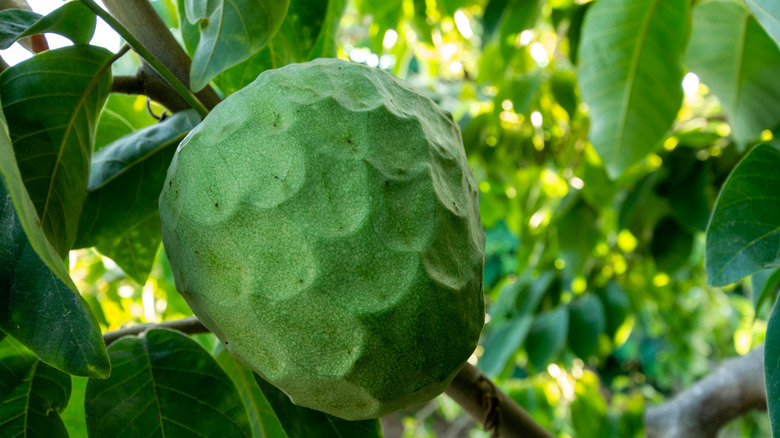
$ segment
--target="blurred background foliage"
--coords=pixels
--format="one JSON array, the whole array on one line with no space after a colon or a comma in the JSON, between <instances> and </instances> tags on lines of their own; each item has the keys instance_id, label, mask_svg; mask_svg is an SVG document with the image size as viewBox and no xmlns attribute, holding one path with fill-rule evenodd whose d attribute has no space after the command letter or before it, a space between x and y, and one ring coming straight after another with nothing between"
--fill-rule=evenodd
<instances>
[{"instance_id":1,"label":"blurred background foliage","mask_svg":"<svg viewBox=\"0 0 780 438\"><path fill-rule=\"evenodd\" d=\"M464 145L479 184L482 221L487 235L485 285L488 319L479 348L470 359L546 428L561 437L643 437L642 413L648 405L662 401L706 375L723 358L744 354L763 341L771 304L755 306L771 272L721 289L707 286L704 265L704 234L717 194L727 175L748 149L749 142L736 142L720 100L691 72L682 80L683 102L671 130L654 150L613 179L588 138L589 110L582 100L577 78L578 50L585 13L595 2L567 0L356 0L347 2L336 33L339 57L385 69L411 82L453 115L462 130ZM128 275L111 260L92 249L71 252L72 275L105 331L136 323L177 319L192 314L175 289L171 271L160 249L149 263L152 272ZM405 437L486 436L452 401L443 396L428 405L401 412L384 422L387 430ZM101 116L96 148L153 122L144 97L112 95ZM767 416L758 412L738 419L721 432L722 437L770 436ZM182 37L175 1L159 0L152 2L173 32ZM229 70L214 81L225 95L243 86ZM132 54L114 65L115 74L131 74L139 63ZM293 0L289 20L296 20L304 2ZM213 338L205 335L197 338L213 350ZM759 140L770 141L774 133L762 130ZM240 67L258 73L269 66ZM295 61L294 54L282 53L285 62Z\"/></svg>"}]
</instances>

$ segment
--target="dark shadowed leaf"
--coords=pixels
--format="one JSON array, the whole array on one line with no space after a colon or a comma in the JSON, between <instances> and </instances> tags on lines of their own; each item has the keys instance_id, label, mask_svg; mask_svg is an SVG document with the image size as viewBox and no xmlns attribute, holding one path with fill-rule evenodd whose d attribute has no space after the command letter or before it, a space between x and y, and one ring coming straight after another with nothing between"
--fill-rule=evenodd
<instances>
[{"instance_id":1,"label":"dark shadowed leaf","mask_svg":"<svg viewBox=\"0 0 780 438\"><path fill-rule=\"evenodd\" d=\"M0 49L5 49L22 37L49 32L59 34L68 38L77 44L87 44L93 36L96 24L96 16L82 2L69 2L45 16L33 12L15 9L7 9L0 12Z\"/></svg>"},{"instance_id":2,"label":"dark shadowed leaf","mask_svg":"<svg viewBox=\"0 0 780 438\"><path fill-rule=\"evenodd\" d=\"M628 167L642 159L658 146L674 120L682 102L681 81L683 77L682 58L687 32L689 0L601 0L590 7L585 17L579 49L579 83L583 100L589 105L591 120L590 139L612 178L620 176Z\"/></svg>"},{"instance_id":3,"label":"dark shadowed leaf","mask_svg":"<svg viewBox=\"0 0 780 438\"><path fill-rule=\"evenodd\" d=\"M157 212L159 195L172 157L178 144L200 120L196 112L189 110L172 115L159 123L134 132L121 138L97 152L93 158L86 201L81 216L76 247L96 246L107 255L117 255L115 261L135 280L143 284L150 270L160 239L160 226Z\"/></svg>"},{"instance_id":4,"label":"dark shadowed leaf","mask_svg":"<svg viewBox=\"0 0 780 438\"><path fill-rule=\"evenodd\" d=\"M756 316L761 317L759 313L762 309L763 305L768 302L770 306L773 305L780 290L780 269L766 269L755 274L751 277L752 291L752 295Z\"/></svg>"},{"instance_id":5,"label":"dark shadowed leaf","mask_svg":"<svg viewBox=\"0 0 780 438\"><path fill-rule=\"evenodd\" d=\"M745 7L739 3L725 0L709 1L696 6L693 13L693 28L686 55L686 63L720 100L729 119L733 135L740 143L757 140L764 129L771 129L780 122L780 75L780 49Z\"/></svg>"},{"instance_id":6,"label":"dark shadowed leaf","mask_svg":"<svg viewBox=\"0 0 780 438\"><path fill-rule=\"evenodd\" d=\"M0 305L0 328L30 349L43 361L57 368L72 374L104 378L109 372L110 366L97 322L85 302L78 293L74 286L70 287L51 271L31 245L16 215L13 205L4 185L0 184L0 249Z\"/></svg>"},{"instance_id":7,"label":"dark shadowed leaf","mask_svg":"<svg viewBox=\"0 0 780 438\"><path fill-rule=\"evenodd\" d=\"M68 405L71 392L71 376L43 363L11 337L6 337L0 344L0 406L0 434L4 437L26 437L67 438L68 434L59 413Z\"/></svg>"},{"instance_id":8,"label":"dark shadowed leaf","mask_svg":"<svg viewBox=\"0 0 780 438\"><path fill-rule=\"evenodd\" d=\"M93 46L77 45L47 51L5 70L0 76L0 94L21 175L41 222L43 229L60 256L64 257L75 241L79 216L86 193L95 123L110 89L111 78L109 62L113 54L105 49Z\"/></svg>"},{"instance_id":9,"label":"dark shadowed leaf","mask_svg":"<svg viewBox=\"0 0 780 438\"><path fill-rule=\"evenodd\" d=\"M215 358L222 368L231 378L235 384L248 411L254 438L286 438L287 436L271 406L255 380L252 371L225 350L222 344L218 344L215 354Z\"/></svg>"},{"instance_id":10,"label":"dark shadowed leaf","mask_svg":"<svg viewBox=\"0 0 780 438\"><path fill-rule=\"evenodd\" d=\"M488 41L495 32L505 13L507 6L512 2L509 0L490 0L485 7L484 13L482 18L484 31L484 40Z\"/></svg>"},{"instance_id":11,"label":"dark shadowed leaf","mask_svg":"<svg viewBox=\"0 0 780 438\"><path fill-rule=\"evenodd\" d=\"M289 438L307 438L311 437L326 438L382 438L382 433L380 420L348 421L314 410L294 405L283 392L255 374L255 379L260 388L276 414Z\"/></svg>"},{"instance_id":12,"label":"dark shadowed leaf","mask_svg":"<svg viewBox=\"0 0 780 438\"><path fill-rule=\"evenodd\" d=\"M479 368L490 377L496 377L505 369L507 364L512 357L522 345L525 340L533 320L533 316L524 314L520 314L508 320L497 329L493 331L485 345L484 353L478 364Z\"/></svg>"},{"instance_id":13,"label":"dark shadowed leaf","mask_svg":"<svg viewBox=\"0 0 780 438\"><path fill-rule=\"evenodd\" d=\"M313 47L308 53L308 59L313 59L321 57L336 57L338 46L336 40L336 35L341 17L346 6L346 0L328 0L327 5L327 11Z\"/></svg>"},{"instance_id":14,"label":"dark shadowed leaf","mask_svg":"<svg viewBox=\"0 0 780 438\"><path fill-rule=\"evenodd\" d=\"M108 350L113 366L111 376L105 380L90 379L86 391L86 423L90 438L117 437L117 431L125 431L127 436L159 436L252 437L251 429L245 408L233 382L206 351L197 342L178 332L164 329L153 329L138 337L124 337L111 344Z\"/></svg>"},{"instance_id":15,"label":"dark shadowed leaf","mask_svg":"<svg viewBox=\"0 0 780 438\"><path fill-rule=\"evenodd\" d=\"M193 91L200 91L221 72L247 59L262 49L276 32L284 19L290 0L237 0L233 1L219 0L193 0L184 2L187 17L198 19L199 37L193 56L190 78L190 85ZM198 11L188 11L195 5L208 5ZM196 24L191 20L185 18L190 24Z\"/></svg>"},{"instance_id":16,"label":"dark shadowed leaf","mask_svg":"<svg viewBox=\"0 0 780 438\"><path fill-rule=\"evenodd\" d=\"M780 300L774 304L772 313L767 326L766 332L764 358L765 386L766 386L768 410L773 436L780 436Z\"/></svg>"},{"instance_id":17,"label":"dark shadowed leaf","mask_svg":"<svg viewBox=\"0 0 780 438\"><path fill-rule=\"evenodd\" d=\"M777 172L780 161L780 150L768 145L759 145L748 154L735 168L726 181L717 201L707 233L706 246L706 263L707 279L710 284L717 286L729 284L766 268L780 266L780 183L780 177Z\"/></svg>"},{"instance_id":18,"label":"dark shadowed leaf","mask_svg":"<svg viewBox=\"0 0 780 438\"><path fill-rule=\"evenodd\" d=\"M780 47L780 4L775 0L745 0L745 2L749 7L759 22Z\"/></svg>"},{"instance_id":19,"label":"dark shadowed leaf","mask_svg":"<svg viewBox=\"0 0 780 438\"><path fill-rule=\"evenodd\" d=\"M565 306L561 306L556 309L540 313L535 316L532 327L527 337L526 348L529 358L529 363L533 366L536 371L541 371L564 347L568 332L569 318L569 311Z\"/></svg>"},{"instance_id":20,"label":"dark shadowed leaf","mask_svg":"<svg viewBox=\"0 0 780 438\"><path fill-rule=\"evenodd\" d=\"M588 294L580 297L569 304L569 308L570 314L568 332L568 345L577 356L586 360L591 356L598 352L598 346L599 336L606 330L606 318L604 306L597 296L593 294Z\"/></svg>"},{"instance_id":21,"label":"dark shadowed leaf","mask_svg":"<svg viewBox=\"0 0 780 438\"><path fill-rule=\"evenodd\" d=\"M613 337L621 325L622 325L630 311L630 301L625 291L617 282L613 280L608 283L604 288L597 291L598 296L601 298L606 315L606 333Z\"/></svg>"},{"instance_id":22,"label":"dark shadowed leaf","mask_svg":"<svg viewBox=\"0 0 780 438\"><path fill-rule=\"evenodd\" d=\"M656 264L656 268L660 271L672 274L684 265L689 258L694 246L694 236L689 232L682 228L674 218L667 216L657 223L653 233L655 237L651 243L653 256Z\"/></svg>"}]
</instances>

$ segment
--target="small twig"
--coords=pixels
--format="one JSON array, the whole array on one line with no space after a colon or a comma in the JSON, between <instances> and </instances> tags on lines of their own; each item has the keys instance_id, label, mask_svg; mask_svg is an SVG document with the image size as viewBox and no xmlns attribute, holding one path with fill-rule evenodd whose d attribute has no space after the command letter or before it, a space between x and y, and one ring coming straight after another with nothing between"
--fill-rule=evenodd
<instances>
[{"instance_id":1,"label":"small twig","mask_svg":"<svg viewBox=\"0 0 780 438\"><path fill-rule=\"evenodd\" d=\"M482 423L486 430L492 431L494 435L503 438L554 438L554 436L537 423L516 403L498 388L480 371L467 362L446 390L446 394L459 404L468 414ZM144 324L109 332L103 334L104 341L107 345L124 336L137 335L153 328L169 328L178 330L190 335L210 332L195 316L183 319L153 324Z\"/></svg>"}]
</instances>

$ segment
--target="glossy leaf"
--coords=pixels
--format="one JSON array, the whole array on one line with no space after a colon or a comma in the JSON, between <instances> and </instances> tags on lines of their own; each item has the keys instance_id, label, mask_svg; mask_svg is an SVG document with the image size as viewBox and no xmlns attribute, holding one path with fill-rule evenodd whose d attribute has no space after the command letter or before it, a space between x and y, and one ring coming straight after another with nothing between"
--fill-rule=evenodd
<instances>
[{"instance_id":1,"label":"glossy leaf","mask_svg":"<svg viewBox=\"0 0 780 438\"><path fill-rule=\"evenodd\" d=\"M671 127L682 102L681 82L683 75L681 59L686 40L689 2L685 0L601 0L590 7L585 17L579 49L579 84L583 100L589 105L591 121L589 135L594 147L604 162L609 175L613 178L620 176L628 167L642 159L655 149Z\"/></svg>"},{"instance_id":2,"label":"glossy leaf","mask_svg":"<svg viewBox=\"0 0 780 438\"><path fill-rule=\"evenodd\" d=\"M178 332L165 329L152 329L140 337L124 337L111 344L108 350L113 366L111 376L105 380L91 379L87 385L85 410L87 429L91 438L116 437L119 430L130 436L188 436L251 437L251 429L245 408L233 382L206 351L197 342Z\"/></svg>"},{"instance_id":3,"label":"glossy leaf","mask_svg":"<svg viewBox=\"0 0 780 438\"><path fill-rule=\"evenodd\" d=\"M485 346L484 354L480 359L478 366L484 373L490 377L496 377L506 368L507 364L515 353L519 350L525 340L534 318L530 315L522 314L514 317L505 322L498 328L492 332Z\"/></svg>"},{"instance_id":4,"label":"glossy leaf","mask_svg":"<svg viewBox=\"0 0 780 438\"><path fill-rule=\"evenodd\" d=\"M117 255L116 262L135 280L143 285L151 267L160 239L160 226L157 210L159 194L162 188L169 164L178 144L201 119L192 109L169 117L157 124L141 129L121 138L97 152L93 158L87 196L79 224L79 235L75 243L77 247L95 246L107 255Z\"/></svg>"},{"instance_id":5,"label":"glossy leaf","mask_svg":"<svg viewBox=\"0 0 780 438\"><path fill-rule=\"evenodd\" d=\"M239 90L256 79L259 74L266 70L281 67L290 63L301 62L318 57L335 57L335 47L332 47L336 29L344 6L343 0L334 0L312 3L305 0L291 0L287 14L279 30L265 48L247 60L225 71L215 79L215 83L224 93L229 94Z\"/></svg>"},{"instance_id":6,"label":"glossy leaf","mask_svg":"<svg viewBox=\"0 0 780 438\"><path fill-rule=\"evenodd\" d=\"M68 403L71 392L71 376L41 362L30 352L8 336L0 344L0 367L3 371L0 375L0 429L4 437L32 436L58 438L68 438L68 433L59 414Z\"/></svg>"},{"instance_id":7,"label":"glossy leaf","mask_svg":"<svg viewBox=\"0 0 780 438\"><path fill-rule=\"evenodd\" d=\"M97 322L83 299L75 289L64 283L47 266L32 247L16 215L11 199L4 186L0 184L0 249L0 305L0 328L30 349L43 361L71 374L104 378L109 372L110 366Z\"/></svg>"},{"instance_id":8,"label":"glossy leaf","mask_svg":"<svg viewBox=\"0 0 780 438\"><path fill-rule=\"evenodd\" d=\"M79 216L86 194L90 158L93 146L94 128L100 111L109 92L111 79L109 62L113 54L105 49L93 46L77 45L47 51L7 69L0 76L0 94L7 119L19 169L46 235L61 257L65 256L75 242Z\"/></svg>"},{"instance_id":9,"label":"glossy leaf","mask_svg":"<svg viewBox=\"0 0 780 438\"><path fill-rule=\"evenodd\" d=\"M780 300L774 306L767 327L766 332L764 356L764 372L767 401L767 407L773 436L780 436Z\"/></svg>"},{"instance_id":10,"label":"glossy leaf","mask_svg":"<svg viewBox=\"0 0 780 438\"><path fill-rule=\"evenodd\" d=\"M187 16L199 19L199 39L193 55L190 78L190 85L193 91L200 91L221 72L249 58L263 48L275 34L284 19L290 0L269 1L265 0L193 0L184 2ZM188 11L195 5L205 5L212 5L195 11ZM202 14L210 14L204 18Z\"/></svg>"},{"instance_id":11,"label":"glossy leaf","mask_svg":"<svg viewBox=\"0 0 780 438\"><path fill-rule=\"evenodd\" d=\"M248 411L254 438L286 438L287 436L271 406L255 380L252 371L225 350L222 344L218 344L215 354L215 358L224 371L229 375L235 384Z\"/></svg>"},{"instance_id":12,"label":"glossy leaf","mask_svg":"<svg viewBox=\"0 0 780 438\"><path fill-rule=\"evenodd\" d=\"M382 438L382 432L380 420L349 421L328 415L322 412L294 405L283 392L255 374L255 380L276 414L289 438L307 438L311 437L326 438Z\"/></svg>"},{"instance_id":13,"label":"glossy leaf","mask_svg":"<svg viewBox=\"0 0 780 438\"><path fill-rule=\"evenodd\" d=\"M7 9L0 12L0 49L5 49L11 46L17 40L26 36L50 32L59 34L68 38L77 44L87 44L93 36L96 24L96 16L82 2L69 2L45 16L33 12L16 9Z\"/></svg>"},{"instance_id":14,"label":"glossy leaf","mask_svg":"<svg viewBox=\"0 0 780 438\"><path fill-rule=\"evenodd\" d=\"M606 318L604 306L597 296L592 294L587 294L576 299L569 304L569 312L568 345L577 356L584 359L587 359L598 352L598 345L599 337L606 329Z\"/></svg>"},{"instance_id":15,"label":"glossy leaf","mask_svg":"<svg viewBox=\"0 0 780 438\"><path fill-rule=\"evenodd\" d=\"M526 348L529 357L529 361L536 371L541 371L563 348L568 334L569 318L569 310L564 306L560 306L555 309L537 314L534 319L531 329L527 337Z\"/></svg>"},{"instance_id":16,"label":"glossy leaf","mask_svg":"<svg viewBox=\"0 0 780 438\"><path fill-rule=\"evenodd\" d=\"M751 151L735 168L726 181L720 194L707 231L706 248L706 263L707 279L710 284L717 286L729 284L766 268L780 266L780 177L777 172L780 161L780 150L768 145L760 145Z\"/></svg>"},{"instance_id":17,"label":"glossy leaf","mask_svg":"<svg viewBox=\"0 0 780 438\"><path fill-rule=\"evenodd\" d=\"M774 0L745 0L745 2L751 10L759 22L780 47L780 4Z\"/></svg>"},{"instance_id":18,"label":"glossy leaf","mask_svg":"<svg viewBox=\"0 0 780 438\"><path fill-rule=\"evenodd\" d=\"M19 39L26 30L40 19L41 15L35 12L17 9L5 9L0 12L0 49L6 49Z\"/></svg>"},{"instance_id":19,"label":"glossy leaf","mask_svg":"<svg viewBox=\"0 0 780 438\"><path fill-rule=\"evenodd\" d=\"M734 138L743 143L758 140L763 130L772 128L780 122L780 82L776 80L780 75L780 49L745 7L738 3L724 0L699 3L693 11L693 28L686 55L686 63L720 100L728 118Z\"/></svg>"}]
</instances>

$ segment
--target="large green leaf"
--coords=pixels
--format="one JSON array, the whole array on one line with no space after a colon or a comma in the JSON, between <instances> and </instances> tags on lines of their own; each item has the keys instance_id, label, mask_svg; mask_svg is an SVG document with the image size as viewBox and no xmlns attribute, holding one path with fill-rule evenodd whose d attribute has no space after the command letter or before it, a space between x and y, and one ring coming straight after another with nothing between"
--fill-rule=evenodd
<instances>
[{"instance_id":1,"label":"large green leaf","mask_svg":"<svg viewBox=\"0 0 780 438\"><path fill-rule=\"evenodd\" d=\"M86 386L89 379L85 377L72 376L72 390L70 399L68 405L60 414L69 435L74 438L87 436L87 430L86 426L84 406Z\"/></svg>"},{"instance_id":2,"label":"large green leaf","mask_svg":"<svg viewBox=\"0 0 780 438\"><path fill-rule=\"evenodd\" d=\"M739 3L726 0L718 0L701 3L695 7L693 14L693 29L686 55L687 64L720 100L729 119L734 138L743 143L759 139L763 130L774 128L780 121L780 72L780 48L768 35L746 8Z\"/></svg>"},{"instance_id":3,"label":"large green leaf","mask_svg":"<svg viewBox=\"0 0 780 438\"><path fill-rule=\"evenodd\" d=\"M291 0L287 15L279 30L264 49L245 61L227 70L215 78L215 83L226 94L232 94L256 79L259 74L266 70L281 67L290 63L301 62L318 57L335 57L335 48L332 48L335 33L344 5L344 0L332 0L312 3L305 0Z\"/></svg>"},{"instance_id":4,"label":"large green leaf","mask_svg":"<svg viewBox=\"0 0 780 438\"><path fill-rule=\"evenodd\" d=\"M533 316L525 314L520 314L508 320L491 334L485 346L485 351L478 364L481 370L490 377L498 376L505 368L509 361L522 345L525 340L533 321Z\"/></svg>"},{"instance_id":5,"label":"large green leaf","mask_svg":"<svg viewBox=\"0 0 780 438\"><path fill-rule=\"evenodd\" d=\"M568 345L577 356L586 360L591 356L598 352L598 346L599 336L605 332L607 323L605 311L604 307L600 299L595 294L586 294L571 302L569 308Z\"/></svg>"},{"instance_id":6,"label":"large green leaf","mask_svg":"<svg viewBox=\"0 0 780 438\"><path fill-rule=\"evenodd\" d=\"M582 96L590 109L591 123L589 136L595 149L601 157L610 176L615 178L655 149L671 126L681 105L683 95L681 85L683 74L681 59L685 44L688 22L688 0L600 0L589 9L585 17L579 49L579 83Z\"/></svg>"},{"instance_id":7,"label":"large green leaf","mask_svg":"<svg viewBox=\"0 0 780 438\"><path fill-rule=\"evenodd\" d=\"M111 93L99 117L95 136L94 153L124 136L147 126L157 123L157 120L152 117L146 108L144 96L128 95L116 93Z\"/></svg>"},{"instance_id":8,"label":"large green leaf","mask_svg":"<svg viewBox=\"0 0 780 438\"><path fill-rule=\"evenodd\" d=\"M773 437L780 437L780 300L774 304L773 310L767 325L765 343L764 360L765 384L767 396L767 408L769 415L772 432Z\"/></svg>"},{"instance_id":9,"label":"large green leaf","mask_svg":"<svg viewBox=\"0 0 780 438\"><path fill-rule=\"evenodd\" d=\"M349 421L328 415L322 412L294 405L283 392L255 374L255 380L276 414L289 438L307 438L311 437L324 438L382 438L382 432L380 420Z\"/></svg>"},{"instance_id":10,"label":"large green leaf","mask_svg":"<svg viewBox=\"0 0 780 438\"><path fill-rule=\"evenodd\" d=\"M110 62L113 54L105 49L93 46L75 45L41 53L4 71L0 76L0 94L20 172L39 217L43 229L60 256L64 257L71 248L76 238L78 220L85 197L96 122L111 85Z\"/></svg>"},{"instance_id":11,"label":"large green leaf","mask_svg":"<svg viewBox=\"0 0 780 438\"><path fill-rule=\"evenodd\" d=\"M17 40L23 37L47 32L56 33L66 37L78 44L86 44L92 39L96 25L96 16L82 2L69 2L43 17L37 13L16 9L7 9L0 12L0 49L6 49Z\"/></svg>"},{"instance_id":12,"label":"large green leaf","mask_svg":"<svg viewBox=\"0 0 780 438\"><path fill-rule=\"evenodd\" d=\"M127 436L162 437L181 436L252 437L251 428L244 405L233 382L206 351L197 342L178 332L165 329L151 329L140 337L124 337L111 344L108 350L113 366L111 376L105 380L92 379L87 383L85 408L87 428L91 438L116 437L119 430Z\"/></svg>"},{"instance_id":13,"label":"large green leaf","mask_svg":"<svg viewBox=\"0 0 780 438\"><path fill-rule=\"evenodd\" d=\"M745 0L746 3L760 23L777 44L780 45L780 4L775 0Z\"/></svg>"},{"instance_id":14,"label":"large green leaf","mask_svg":"<svg viewBox=\"0 0 780 438\"><path fill-rule=\"evenodd\" d=\"M160 239L160 227L157 209L159 195L172 157L178 144L201 119L193 109L169 117L157 124L141 129L123 137L98 151L93 158L88 188L88 193L80 220L76 247L97 246L100 251L113 258L127 274L140 283L144 283L152 265Z\"/></svg>"},{"instance_id":15,"label":"large green leaf","mask_svg":"<svg viewBox=\"0 0 780 438\"><path fill-rule=\"evenodd\" d=\"M0 419L0 434L4 437L26 437L67 438L68 434L59 413L68 405L71 392L71 376L51 367L36 359L34 355L11 338L7 336L0 344Z\"/></svg>"},{"instance_id":16,"label":"large green leaf","mask_svg":"<svg viewBox=\"0 0 780 438\"><path fill-rule=\"evenodd\" d=\"M200 91L221 72L247 59L262 49L276 32L284 19L290 0L236 0L232 1L222 0L189 0L184 3L188 23L199 25L199 39L193 57L190 78L190 85L193 91Z\"/></svg>"},{"instance_id":17,"label":"large green leaf","mask_svg":"<svg viewBox=\"0 0 780 438\"><path fill-rule=\"evenodd\" d=\"M283 428L272 408L254 378L252 371L225 350L222 344L218 344L215 354L215 358L224 371L229 375L235 384L248 410L254 438L288 438Z\"/></svg>"},{"instance_id":18,"label":"large green leaf","mask_svg":"<svg viewBox=\"0 0 780 438\"><path fill-rule=\"evenodd\" d=\"M780 150L768 145L760 145L751 151L734 169L726 181L717 201L707 232L706 245L706 267L708 283L718 286L729 284L766 268L780 266L780 177L777 172L780 161Z\"/></svg>"},{"instance_id":19,"label":"large green leaf","mask_svg":"<svg viewBox=\"0 0 780 438\"><path fill-rule=\"evenodd\" d=\"M537 314L527 337L526 348L529 357L529 361L536 371L541 371L564 347L568 332L569 320L569 312L567 306L560 306L555 309Z\"/></svg>"},{"instance_id":20,"label":"large green leaf","mask_svg":"<svg viewBox=\"0 0 780 438\"><path fill-rule=\"evenodd\" d=\"M0 305L0 329L12 336L31 350L43 361L57 368L72 374L104 378L109 372L110 367L98 325L83 298L72 288L51 271L33 248L17 216L13 205L4 185L0 183L0 249Z\"/></svg>"}]
</instances>

